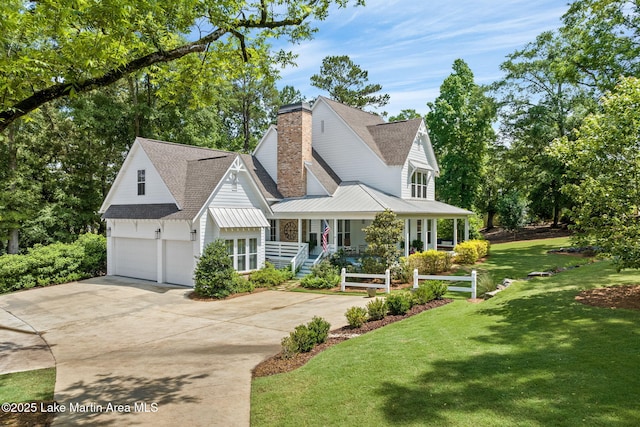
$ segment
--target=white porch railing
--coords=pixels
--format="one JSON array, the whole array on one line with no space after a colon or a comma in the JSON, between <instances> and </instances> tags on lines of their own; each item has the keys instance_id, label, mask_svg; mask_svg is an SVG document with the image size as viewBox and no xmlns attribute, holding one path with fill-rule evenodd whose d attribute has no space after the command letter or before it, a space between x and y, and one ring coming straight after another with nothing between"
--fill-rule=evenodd
<instances>
[{"instance_id":1,"label":"white porch railing","mask_svg":"<svg viewBox=\"0 0 640 427\"><path fill-rule=\"evenodd\" d=\"M375 274L353 273L347 273L346 268L342 268L341 275L341 291L344 292L346 286L355 287L370 288L385 289L385 291L388 295L390 292L390 271L388 268L384 274ZM370 284L355 282L347 282L346 279L348 278L355 278L378 279L385 279L385 284Z\"/></svg>"},{"instance_id":2,"label":"white porch railing","mask_svg":"<svg viewBox=\"0 0 640 427\"><path fill-rule=\"evenodd\" d=\"M269 241L265 243L265 257L277 267L281 268L287 265L292 266L294 272L309 256L309 247L307 243L302 243L300 244L292 242Z\"/></svg>"},{"instance_id":3,"label":"white porch railing","mask_svg":"<svg viewBox=\"0 0 640 427\"><path fill-rule=\"evenodd\" d=\"M471 287L448 286L448 291L465 292L471 292L471 298L475 300L477 293L477 271L473 269L470 276L448 276L426 275L419 275L417 269L414 269L413 278L414 276L413 289L418 288L418 280L433 280L452 281L456 282L465 281L471 282Z\"/></svg>"},{"instance_id":4,"label":"white porch railing","mask_svg":"<svg viewBox=\"0 0 640 427\"><path fill-rule=\"evenodd\" d=\"M329 255L327 251L322 251L314 260L312 265L315 266L321 262L323 258L324 258Z\"/></svg>"}]
</instances>

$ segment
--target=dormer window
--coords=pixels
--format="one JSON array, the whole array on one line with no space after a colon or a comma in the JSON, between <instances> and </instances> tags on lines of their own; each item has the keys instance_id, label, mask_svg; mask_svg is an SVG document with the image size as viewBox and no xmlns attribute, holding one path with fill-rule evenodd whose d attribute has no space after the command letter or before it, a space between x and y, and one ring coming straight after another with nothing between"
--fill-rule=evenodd
<instances>
[{"instance_id":1,"label":"dormer window","mask_svg":"<svg viewBox=\"0 0 640 427\"><path fill-rule=\"evenodd\" d=\"M145 170L143 169L137 171L137 192L138 196L145 195Z\"/></svg>"},{"instance_id":2,"label":"dormer window","mask_svg":"<svg viewBox=\"0 0 640 427\"><path fill-rule=\"evenodd\" d=\"M428 188L427 184L428 182L428 173L420 171L415 171L412 176L411 181L411 198L427 198Z\"/></svg>"}]
</instances>

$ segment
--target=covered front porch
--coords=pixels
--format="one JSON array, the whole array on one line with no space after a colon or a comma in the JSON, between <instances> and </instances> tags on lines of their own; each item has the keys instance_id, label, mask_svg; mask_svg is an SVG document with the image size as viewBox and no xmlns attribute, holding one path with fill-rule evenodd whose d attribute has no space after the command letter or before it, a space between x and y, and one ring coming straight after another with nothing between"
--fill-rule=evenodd
<instances>
[{"instance_id":1,"label":"covered front porch","mask_svg":"<svg viewBox=\"0 0 640 427\"><path fill-rule=\"evenodd\" d=\"M266 230L265 254L266 260L281 268L289 264L295 270L306 263L315 264L325 257L339 251L343 251L347 257L358 257L363 255L367 248L365 228L372 224L374 213L359 218L345 215L321 218L275 218L269 220L271 226ZM403 222L403 240L399 244L406 256L414 252L431 249L440 250L452 250L458 242L469 239L469 222L467 216L444 217L440 216L398 216ZM438 221L452 221L451 228L454 232L443 240L438 237ZM459 224L464 224L463 232L459 233ZM326 234L326 245L322 236Z\"/></svg>"}]
</instances>

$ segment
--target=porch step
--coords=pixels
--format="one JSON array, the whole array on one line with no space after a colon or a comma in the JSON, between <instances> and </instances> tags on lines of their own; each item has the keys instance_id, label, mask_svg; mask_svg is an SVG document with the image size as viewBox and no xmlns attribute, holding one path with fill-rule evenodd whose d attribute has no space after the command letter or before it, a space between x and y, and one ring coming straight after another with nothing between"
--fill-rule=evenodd
<instances>
[{"instance_id":1,"label":"porch step","mask_svg":"<svg viewBox=\"0 0 640 427\"><path fill-rule=\"evenodd\" d=\"M301 278L309 274L311 274L311 269L313 265L313 260L306 260L301 266L297 274L296 273L296 278Z\"/></svg>"}]
</instances>

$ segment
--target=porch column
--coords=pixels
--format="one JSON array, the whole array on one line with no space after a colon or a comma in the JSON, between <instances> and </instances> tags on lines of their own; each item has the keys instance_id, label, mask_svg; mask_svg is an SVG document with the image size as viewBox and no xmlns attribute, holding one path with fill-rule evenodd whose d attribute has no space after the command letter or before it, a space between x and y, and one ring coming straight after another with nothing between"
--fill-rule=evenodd
<instances>
[{"instance_id":1,"label":"porch column","mask_svg":"<svg viewBox=\"0 0 640 427\"><path fill-rule=\"evenodd\" d=\"M437 218L433 218L432 221L432 235L433 249L436 250L438 249L437 240L438 239L437 232Z\"/></svg>"},{"instance_id":2,"label":"porch column","mask_svg":"<svg viewBox=\"0 0 640 427\"><path fill-rule=\"evenodd\" d=\"M410 243L409 226L410 219L405 219L405 225L404 229L405 233L405 242L404 249L405 255L403 256L408 257L409 255L409 247Z\"/></svg>"},{"instance_id":3,"label":"porch column","mask_svg":"<svg viewBox=\"0 0 640 427\"><path fill-rule=\"evenodd\" d=\"M300 218L298 218L298 226L297 230L298 238L298 244L300 247L300 245L302 241L302 219Z\"/></svg>"},{"instance_id":4,"label":"porch column","mask_svg":"<svg viewBox=\"0 0 640 427\"><path fill-rule=\"evenodd\" d=\"M428 235L429 223L427 218L423 219L423 231L424 235L423 242L424 242L423 247L423 251L428 250L429 248L428 237L429 233Z\"/></svg>"},{"instance_id":5,"label":"porch column","mask_svg":"<svg viewBox=\"0 0 640 427\"><path fill-rule=\"evenodd\" d=\"M464 232L464 239L465 241L469 240L469 218L467 217L465 217Z\"/></svg>"},{"instance_id":6,"label":"porch column","mask_svg":"<svg viewBox=\"0 0 640 427\"><path fill-rule=\"evenodd\" d=\"M337 252L339 248L338 247L338 219L336 218L334 218L333 223L333 242L335 247L335 251Z\"/></svg>"},{"instance_id":7,"label":"porch column","mask_svg":"<svg viewBox=\"0 0 640 427\"><path fill-rule=\"evenodd\" d=\"M457 244L458 239L457 220L457 218L454 218L453 221L453 243L454 249Z\"/></svg>"}]
</instances>

